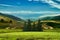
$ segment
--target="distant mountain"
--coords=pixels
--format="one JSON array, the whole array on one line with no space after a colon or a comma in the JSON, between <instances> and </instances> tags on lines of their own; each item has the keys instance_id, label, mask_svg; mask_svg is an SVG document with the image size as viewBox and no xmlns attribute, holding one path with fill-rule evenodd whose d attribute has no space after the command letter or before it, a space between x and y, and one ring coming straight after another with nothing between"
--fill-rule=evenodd
<instances>
[{"instance_id":1,"label":"distant mountain","mask_svg":"<svg viewBox=\"0 0 60 40\"><path fill-rule=\"evenodd\" d=\"M22 19L12 15L0 13L0 16L3 16L8 17L17 21L24 21Z\"/></svg>"},{"instance_id":2,"label":"distant mountain","mask_svg":"<svg viewBox=\"0 0 60 40\"><path fill-rule=\"evenodd\" d=\"M41 18L41 20L60 20L60 15L56 15L58 16L49 16Z\"/></svg>"},{"instance_id":3,"label":"distant mountain","mask_svg":"<svg viewBox=\"0 0 60 40\"><path fill-rule=\"evenodd\" d=\"M53 17L52 20L56 20L60 21L60 15Z\"/></svg>"},{"instance_id":4,"label":"distant mountain","mask_svg":"<svg viewBox=\"0 0 60 40\"><path fill-rule=\"evenodd\" d=\"M42 20L50 20L54 17L52 16L48 16L50 17L44 17L40 19Z\"/></svg>"}]
</instances>

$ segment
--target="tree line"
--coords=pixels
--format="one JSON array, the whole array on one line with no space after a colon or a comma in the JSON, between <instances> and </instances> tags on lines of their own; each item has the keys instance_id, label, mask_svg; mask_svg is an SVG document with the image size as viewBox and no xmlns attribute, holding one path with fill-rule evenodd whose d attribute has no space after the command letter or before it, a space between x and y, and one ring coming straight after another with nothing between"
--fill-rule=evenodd
<instances>
[{"instance_id":1,"label":"tree line","mask_svg":"<svg viewBox=\"0 0 60 40\"><path fill-rule=\"evenodd\" d=\"M26 21L24 24L23 32L24 31L43 31L42 27L41 20L39 19L37 24L36 25L34 21L32 26L31 22L32 24L32 22L29 18L27 23Z\"/></svg>"}]
</instances>

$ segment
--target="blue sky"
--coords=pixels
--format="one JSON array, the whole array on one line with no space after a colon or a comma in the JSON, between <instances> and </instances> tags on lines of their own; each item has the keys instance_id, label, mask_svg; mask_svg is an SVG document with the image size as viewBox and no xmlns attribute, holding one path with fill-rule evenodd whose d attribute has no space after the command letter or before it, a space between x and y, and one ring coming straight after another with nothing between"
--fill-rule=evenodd
<instances>
[{"instance_id":1,"label":"blue sky","mask_svg":"<svg viewBox=\"0 0 60 40\"><path fill-rule=\"evenodd\" d=\"M7 14L13 15L18 17L21 18L26 19L30 18L34 18L35 19L36 18L48 16L53 16L60 15L60 0L0 0L0 12Z\"/></svg>"}]
</instances>

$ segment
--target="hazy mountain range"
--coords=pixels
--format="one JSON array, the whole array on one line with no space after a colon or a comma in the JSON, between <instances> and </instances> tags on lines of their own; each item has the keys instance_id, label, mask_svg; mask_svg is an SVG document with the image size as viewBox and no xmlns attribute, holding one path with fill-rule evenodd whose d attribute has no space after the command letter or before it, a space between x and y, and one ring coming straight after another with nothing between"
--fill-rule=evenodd
<instances>
[{"instance_id":1,"label":"hazy mountain range","mask_svg":"<svg viewBox=\"0 0 60 40\"><path fill-rule=\"evenodd\" d=\"M12 15L0 13L0 16L4 16L15 20L17 21L21 21L22 19Z\"/></svg>"},{"instance_id":2,"label":"hazy mountain range","mask_svg":"<svg viewBox=\"0 0 60 40\"><path fill-rule=\"evenodd\" d=\"M30 19L33 20L39 20L37 19L46 20L60 20L60 15L56 15L58 16L47 16L42 18L34 19ZM0 16L4 16L15 20L20 21L24 20L26 19L22 19L13 15L6 14L0 13Z\"/></svg>"},{"instance_id":3,"label":"hazy mountain range","mask_svg":"<svg viewBox=\"0 0 60 40\"><path fill-rule=\"evenodd\" d=\"M49 16L41 18L41 20L60 20L60 15L56 15L58 16Z\"/></svg>"}]
</instances>

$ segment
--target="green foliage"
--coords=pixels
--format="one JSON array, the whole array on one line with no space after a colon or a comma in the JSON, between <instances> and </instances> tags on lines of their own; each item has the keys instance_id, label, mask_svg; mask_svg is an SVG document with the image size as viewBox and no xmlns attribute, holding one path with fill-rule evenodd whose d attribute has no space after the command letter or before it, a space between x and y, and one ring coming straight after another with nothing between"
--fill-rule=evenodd
<instances>
[{"instance_id":1,"label":"green foliage","mask_svg":"<svg viewBox=\"0 0 60 40\"><path fill-rule=\"evenodd\" d=\"M31 31L31 21L32 20L28 19L27 27L28 31Z\"/></svg>"},{"instance_id":2,"label":"green foliage","mask_svg":"<svg viewBox=\"0 0 60 40\"><path fill-rule=\"evenodd\" d=\"M43 31L41 21L40 23L41 20L39 18L37 26L37 31Z\"/></svg>"},{"instance_id":3,"label":"green foliage","mask_svg":"<svg viewBox=\"0 0 60 40\"><path fill-rule=\"evenodd\" d=\"M0 22L4 22L4 19L1 19Z\"/></svg>"},{"instance_id":4,"label":"green foliage","mask_svg":"<svg viewBox=\"0 0 60 40\"><path fill-rule=\"evenodd\" d=\"M37 27L34 21L32 26L31 21L29 18L27 24L26 23L25 21L24 29L22 30L29 31L43 31L41 22L40 21L39 19L38 22Z\"/></svg>"},{"instance_id":5,"label":"green foliage","mask_svg":"<svg viewBox=\"0 0 60 40\"><path fill-rule=\"evenodd\" d=\"M36 28L37 30L35 22L33 22L32 31L37 31Z\"/></svg>"},{"instance_id":6,"label":"green foliage","mask_svg":"<svg viewBox=\"0 0 60 40\"><path fill-rule=\"evenodd\" d=\"M0 29L5 29L5 28L9 26L7 25L2 26L4 25L1 26L0 24Z\"/></svg>"},{"instance_id":7,"label":"green foliage","mask_svg":"<svg viewBox=\"0 0 60 40\"><path fill-rule=\"evenodd\" d=\"M9 23L12 23L12 20L10 20Z\"/></svg>"},{"instance_id":8,"label":"green foliage","mask_svg":"<svg viewBox=\"0 0 60 40\"><path fill-rule=\"evenodd\" d=\"M31 20L29 18L27 23L27 25L25 21L24 28L23 30L26 31L31 31Z\"/></svg>"},{"instance_id":9,"label":"green foliage","mask_svg":"<svg viewBox=\"0 0 60 40\"><path fill-rule=\"evenodd\" d=\"M27 25L25 21L24 24L23 31L27 31Z\"/></svg>"},{"instance_id":10,"label":"green foliage","mask_svg":"<svg viewBox=\"0 0 60 40\"><path fill-rule=\"evenodd\" d=\"M60 23L59 23L47 22L47 25L50 26L54 27L55 28L60 28Z\"/></svg>"}]
</instances>

